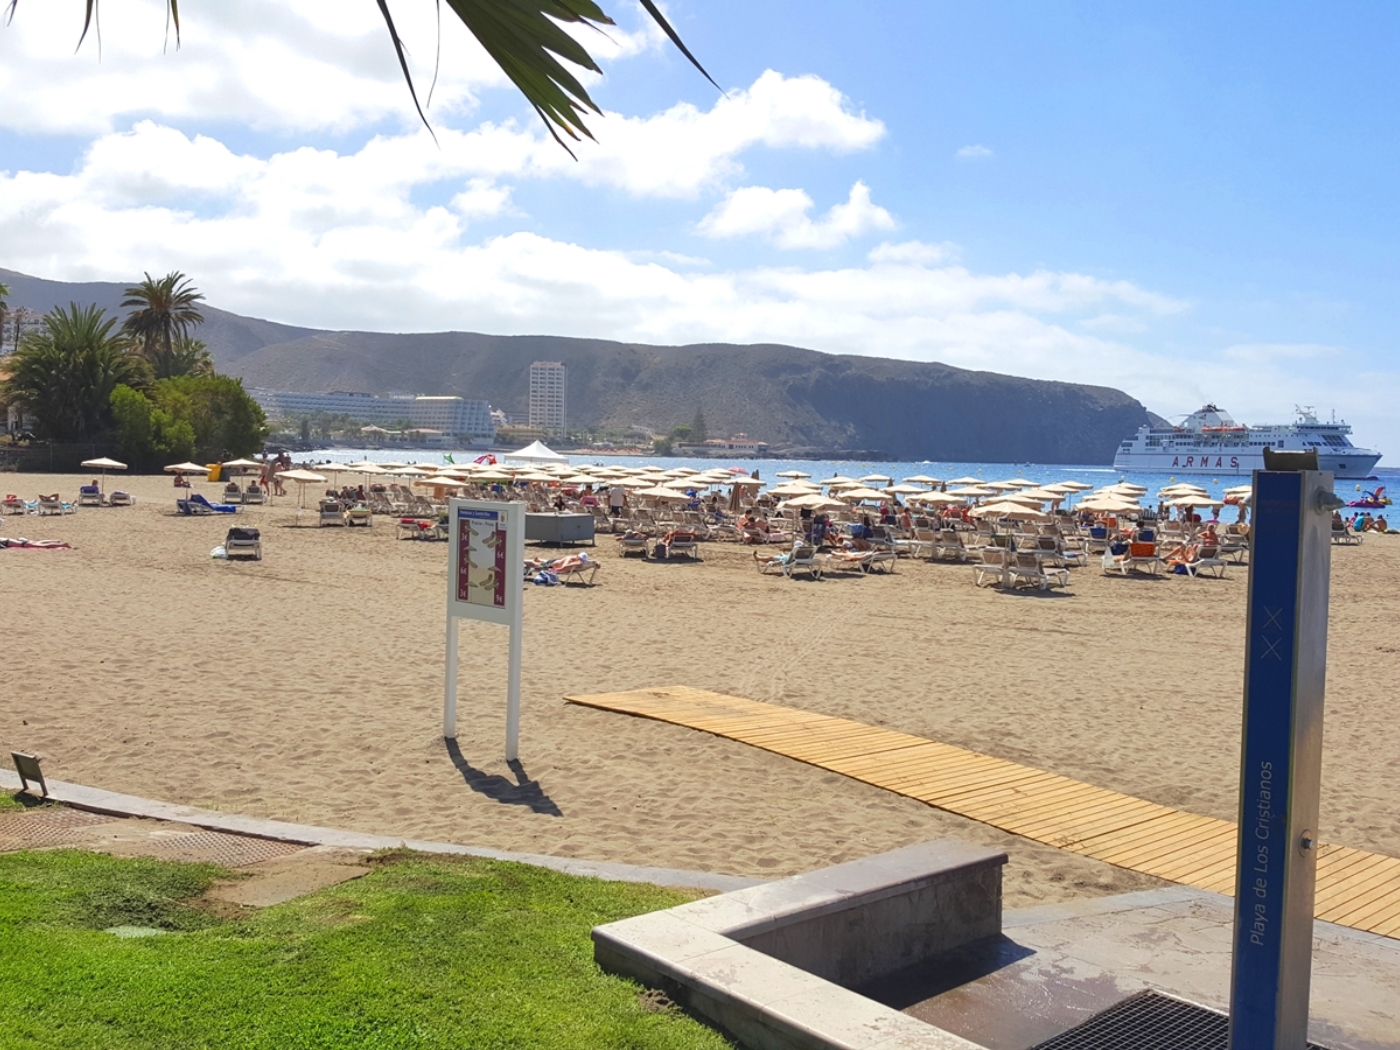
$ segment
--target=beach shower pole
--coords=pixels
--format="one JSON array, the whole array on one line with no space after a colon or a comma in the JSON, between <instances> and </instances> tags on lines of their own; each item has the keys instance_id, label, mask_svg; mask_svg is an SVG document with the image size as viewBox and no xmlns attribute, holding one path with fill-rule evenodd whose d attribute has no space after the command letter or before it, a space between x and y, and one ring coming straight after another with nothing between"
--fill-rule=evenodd
<instances>
[{"instance_id":1,"label":"beach shower pole","mask_svg":"<svg viewBox=\"0 0 1400 1050\"><path fill-rule=\"evenodd\" d=\"M1315 452L1293 460L1265 449L1266 470L1254 473L1247 624L1245 684L1229 1042L1230 1050L1303 1050L1307 1043L1328 619L1332 511L1342 503L1333 493L1333 474L1316 470Z\"/></svg>"}]
</instances>

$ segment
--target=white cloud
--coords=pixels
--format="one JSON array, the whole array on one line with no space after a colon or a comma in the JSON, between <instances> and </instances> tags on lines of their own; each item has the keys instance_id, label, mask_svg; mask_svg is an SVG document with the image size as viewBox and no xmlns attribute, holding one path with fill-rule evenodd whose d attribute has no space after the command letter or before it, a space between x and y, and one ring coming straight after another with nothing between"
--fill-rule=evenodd
<instances>
[{"instance_id":1,"label":"white cloud","mask_svg":"<svg viewBox=\"0 0 1400 1050\"><path fill-rule=\"evenodd\" d=\"M943 360L972 367L1108 381L1092 362L1111 358L1119 370L1135 358L1123 348L1074 331L1056 319L1108 311L1150 317L1179 311L1185 304L1131 284L1072 273L978 274L953 262L957 248L912 242L879 245L864 264L838 268L760 267L724 270L676 253L607 251L524 232L480 239L471 224L511 213L510 189L450 141L437 151L419 136L375 139L353 154L302 147L264 159L236 154L217 141L142 122L131 132L99 138L74 174L0 173L0 234L9 267L62 279L114 279L177 268L192 275L216 304L243 312L321 327L426 330L456 327L501 332L541 331L665 342L711 340L799 342L827 350ZM794 243L827 244L891 221L858 182L847 201L812 220L810 200L799 191L760 191L795 194L780 223L758 230ZM448 180L459 187L447 206L419 203L421 188ZM518 158L495 154L492 162L508 172L522 170Z\"/></svg>"},{"instance_id":2,"label":"white cloud","mask_svg":"<svg viewBox=\"0 0 1400 1050\"><path fill-rule=\"evenodd\" d=\"M713 238L729 238L754 235L765 236L781 249L811 248L830 249L874 230L887 230L896 226L893 217L883 208L873 204L868 186L858 180L852 187L847 202L833 206L823 217L815 221L808 214L814 205L812 198L802 190L747 187L735 191L702 220L697 229L702 235Z\"/></svg>"},{"instance_id":3,"label":"white cloud","mask_svg":"<svg viewBox=\"0 0 1400 1050\"><path fill-rule=\"evenodd\" d=\"M101 52L92 33L77 56L72 53L81 28L82 6L72 3L20 3L12 25L0 31L0 96L25 103L0 107L0 126L27 133L99 134L145 116L165 120L233 121L257 128L285 131L344 130L386 119L412 123L417 120L382 21L372 3L344 3L339 0L242 0L235 4L195 4L182 17L182 47L165 46L165 0L124 0L121 5L102 5ZM434 110L446 114L473 106L477 89L506 83L504 76L454 18L443 19L441 72L434 95ZM421 89L430 83L437 38L432 5L417 3L394 5L395 18L415 60L413 64ZM619 44L617 54L631 53Z\"/></svg>"},{"instance_id":4,"label":"white cloud","mask_svg":"<svg viewBox=\"0 0 1400 1050\"><path fill-rule=\"evenodd\" d=\"M991 158L994 154L992 149L980 144L975 144L962 147L956 151L955 157L964 160L978 160Z\"/></svg>"},{"instance_id":5,"label":"white cloud","mask_svg":"<svg viewBox=\"0 0 1400 1050\"><path fill-rule=\"evenodd\" d=\"M948 241L938 245L917 241L909 241L898 243L885 242L872 249L867 256L870 262L877 264L911 264L929 266L956 260L960 254L958 246Z\"/></svg>"}]
</instances>

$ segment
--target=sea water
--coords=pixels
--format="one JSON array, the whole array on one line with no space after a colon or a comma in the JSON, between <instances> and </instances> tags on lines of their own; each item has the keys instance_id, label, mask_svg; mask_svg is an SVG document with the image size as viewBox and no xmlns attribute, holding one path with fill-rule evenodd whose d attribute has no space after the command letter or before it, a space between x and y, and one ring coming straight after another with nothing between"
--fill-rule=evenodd
<instances>
[{"instance_id":1,"label":"sea water","mask_svg":"<svg viewBox=\"0 0 1400 1050\"><path fill-rule=\"evenodd\" d=\"M1039 484L1078 480L1097 488L1124 481L1147 488L1144 504L1151 502L1160 488L1180 481L1200 486L1218 497L1225 489L1250 483L1250 475L1214 475L1126 472L1103 466L983 462L749 459L745 458L700 458L645 456L621 456L568 453L568 459L573 465L652 466L665 470L683 466L697 469L738 468L772 485L784 480L779 473L799 470L816 482L839 474L856 479L875 474L893 478L896 483L918 474L946 480L973 476L987 482L1022 478ZM378 462L411 462L430 467L452 461L465 465L483 454L480 450L414 450L333 448L303 454L313 467L318 463ZM1375 481L1338 480L1335 492L1345 500L1359 499L1362 493L1384 484L1388 495L1400 489L1400 470L1377 469Z\"/></svg>"}]
</instances>

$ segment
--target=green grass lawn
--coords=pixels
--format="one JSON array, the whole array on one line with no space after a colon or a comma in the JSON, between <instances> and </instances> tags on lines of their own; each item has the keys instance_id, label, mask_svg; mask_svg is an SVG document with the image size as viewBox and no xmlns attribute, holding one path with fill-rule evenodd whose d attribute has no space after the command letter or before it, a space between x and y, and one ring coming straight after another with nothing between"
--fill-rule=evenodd
<instances>
[{"instance_id":1,"label":"green grass lawn","mask_svg":"<svg viewBox=\"0 0 1400 1050\"><path fill-rule=\"evenodd\" d=\"M581 879L519 864L407 854L386 855L366 877L233 920L219 917L196 900L213 879L229 874L213 866L124 859L64 850L0 855L0 1048L274 1048L278 1050L366 1048L616 1048L696 1050L729 1046L722 1038L677 1011L658 1011L643 1000L637 985L601 973L592 962L591 926L693 899L688 893L651 886ZM170 930L170 934L127 940L101 931L122 924Z\"/></svg>"}]
</instances>

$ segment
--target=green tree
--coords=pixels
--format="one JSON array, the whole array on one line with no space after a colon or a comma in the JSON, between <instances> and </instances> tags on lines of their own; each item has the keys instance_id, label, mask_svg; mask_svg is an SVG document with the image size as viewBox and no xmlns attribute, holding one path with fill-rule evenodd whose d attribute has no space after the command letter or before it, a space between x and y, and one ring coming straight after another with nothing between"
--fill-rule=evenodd
<instances>
[{"instance_id":1,"label":"green tree","mask_svg":"<svg viewBox=\"0 0 1400 1050\"><path fill-rule=\"evenodd\" d=\"M673 428L669 435L673 442L685 443L689 443L693 435L692 427L682 424Z\"/></svg>"},{"instance_id":2,"label":"green tree","mask_svg":"<svg viewBox=\"0 0 1400 1050\"><path fill-rule=\"evenodd\" d=\"M703 443L708 437L706 424L702 409L698 405L695 416L691 426L692 437L695 443Z\"/></svg>"},{"instance_id":3,"label":"green tree","mask_svg":"<svg viewBox=\"0 0 1400 1050\"><path fill-rule=\"evenodd\" d=\"M212 357L205 343L200 340L185 336L177 337L170 351L161 349L148 356L156 379L174 378L189 375L214 375Z\"/></svg>"},{"instance_id":4,"label":"green tree","mask_svg":"<svg viewBox=\"0 0 1400 1050\"><path fill-rule=\"evenodd\" d=\"M9 287L0 281L0 353L3 353L3 346L5 326L9 308L8 305L8 297L10 293Z\"/></svg>"},{"instance_id":5,"label":"green tree","mask_svg":"<svg viewBox=\"0 0 1400 1050\"><path fill-rule=\"evenodd\" d=\"M162 357L168 362L175 357L177 342L189 339L190 330L204 321L197 304L205 298L180 271L173 271L163 278L153 279L148 272L142 284L126 289L122 307L132 309L122 328L140 341L142 353L154 367Z\"/></svg>"},{"instance_id":6,"label":"green tree","mask_svg":"<svg viewBox=\"0 0 1400 1050\"><path fill-rule=\"evenodd\" d=\"M187 460L194 454L196 446L195 433L189 420L176 418L171 412L158 406L144 394L125 385L119 385L113 392L111 400L113 418L121 453L134 463L167 461L171 459Z\"/></svg>"},{"instance_id":7,"label":"green tree","mask_svg":"<svg viewBox=\"0 0 1400 1050\"><path fill-rule=\"evenodd\" d=\"M653 440L653 451L655 455L662 456L671 456L673 449L672 440L668 437L658 437Z\"/></svg>"},{"instance_id":8,"label":"green tree","mask_svg":"<svg viewBox=\"0 0 1400 1050\"><path fill-rule=\"evenodd\" d=\"M179 376L159 381L151 389L151 400L177 420L186 420L192 427L196 451L203 455L217 456L221 458L247 456L259 451L268 434L266 418L262 409L244 389L241 380L221 375Z\"/></svg>"},{"instance_id":9,"label":"green tree","mask_svg":"<svg viewBox=\"0 0 1400 1050\"><path fill-rule=\"evenodd\" d=\"M583 46L559 23L597 27L616 24L591 0L448 0L446 7L462 22L537 112L556 141L564 145L560 132L573 139L594 138L583 121L584 112L602 113L577 78L558 60L562 59L597 74L603 72ZM398 34L387 0L379 0L378 6L419 116L426 122L408 66L404 44ZM693 66L718 88L652 0L640 0L641 4ZM80 44L94 23L98 0L87 0ZM180 27L178 0L167 0L169 24L174 27L178 47ZM8 5L13 18L18 0Z\"/></svg>"},{"instance_id":10,"label":"green tree","mask_svg":"<svg viewBox=\"0 0 1400 1050\"><path fill-rule=\"evenodd\" d=\"M97 306L79 307L75 302L66 310L59 308L43 316L43 330L26 334L8 364L12 375L5 385L5 398L20 404L35 421L38 435L59 440L86 440L105 430L111 424L111 394L120 383L140 389L150 381L150 368L134 350L125 335L111 331L117 322Z\"/></svg>"}]
</instances>

